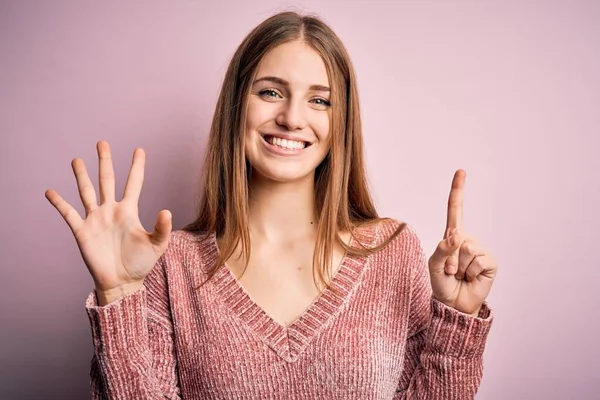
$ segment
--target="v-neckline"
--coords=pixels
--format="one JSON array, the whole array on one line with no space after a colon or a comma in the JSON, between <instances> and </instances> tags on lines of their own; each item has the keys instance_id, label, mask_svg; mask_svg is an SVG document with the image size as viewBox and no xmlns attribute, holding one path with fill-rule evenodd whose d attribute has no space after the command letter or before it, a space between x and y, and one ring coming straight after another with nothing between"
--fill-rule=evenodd
<instances>
[{"instance_id":1,"label":"v-neckline","mask_svg":"<svg viewBox=\"0 0 600 400\"><path fill-rule=\"evenodd\" d=\"M353 255L346 252L340 262L339 267L331 279L330 286L320 292L309 306L291 323L286 327L274 320L263 308L253 301L249 294L226 265L222 266L213 277L215 289L229 310L263 342L287 362L294 362L308 346L313 339L334 320L343 309L346 302L358 285L367 266L368 257ZM350 240L350 246L359 247L356 242L357 238L364 245L370 245L367 235L361 235L362 229L355 229L354 236ZM210 239L214 260L210 260L212 265L219 256L220 252L215 235L212 235ZM334 287L337 293L332 290Z\"/></svg>"}]
</instances>

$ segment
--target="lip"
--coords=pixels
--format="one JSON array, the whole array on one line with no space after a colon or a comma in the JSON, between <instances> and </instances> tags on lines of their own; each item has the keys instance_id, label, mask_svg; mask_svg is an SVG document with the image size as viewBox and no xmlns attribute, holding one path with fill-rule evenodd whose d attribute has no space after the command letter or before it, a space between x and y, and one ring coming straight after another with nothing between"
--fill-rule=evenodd
<instances>
[{"instance_id":1,"label":"lip","mask_svg":"<svg viewBox=\"0 0 600 400\"><path fill-rule=\"evenodd\" d=\"M268 151L277 155L286 156L290 156L297 155L308 149L313 143L313 142L292 135L286 134L272 134L262 134L261 136L263 140L262 141ZM289 149L280 147L272 144L267 141L267 137L272 136L278 138L297 141L309 143L306 147L302 149Z\"/></svg>"},{"instance_id":2,"label":"lip","mask_svg":"<svg viewBox=\"0 0 600 400\"><path fill-rule=\"evenodd\" d=\"M261 134L261 135L266 142L266 137L270 136L282 139L304 142L308 143L308 147L313 144L313 141L312 141L308 139L293 135L289 134L281 133L263 133L265 134Z\"/></svg>"}]
</instances>

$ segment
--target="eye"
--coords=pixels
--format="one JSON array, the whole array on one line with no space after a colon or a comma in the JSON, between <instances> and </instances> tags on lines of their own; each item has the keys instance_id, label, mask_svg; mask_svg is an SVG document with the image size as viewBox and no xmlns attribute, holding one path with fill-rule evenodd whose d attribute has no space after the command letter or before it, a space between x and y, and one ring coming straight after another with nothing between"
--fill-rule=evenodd
<instances>
[{"instance_id":1,"label":"eye","mask_svg":"<svg viewBox=\"0 0 600 400\"><path fill-rule=\"evenodd\" d=\"M331 102L323 98L318 97L311 100L312 103L317 105L321 107L322 108L327 108L331 106Z\"/></svg>"},{"instance_id":2,"label":"eye","mask_svg":"<svg viewBox=\"0 0 600 400\"><path fill-rule=\"evenodd\" d=\"M264 89L260 91L259 94L261 97L272 98L281 98L282 96L276 91L272 89Z\"/></svg>"}]
</instances>

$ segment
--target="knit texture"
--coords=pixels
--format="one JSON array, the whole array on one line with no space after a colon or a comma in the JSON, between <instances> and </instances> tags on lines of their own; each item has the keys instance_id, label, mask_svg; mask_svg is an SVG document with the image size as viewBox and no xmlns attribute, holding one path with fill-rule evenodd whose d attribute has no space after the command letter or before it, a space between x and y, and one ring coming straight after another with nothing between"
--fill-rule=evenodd
<instances>
[{"instance_id":1,"label":"knit texture","mask_svg":"<svg viewBox=\"0 0 600 400\"><path fill-rule=\"evenodd\" d=\"M91 392L94 399L473 399L482 379L484 346L494 316L485 303L478 317L464 314L433 299L425 253L414 228L407 226L386 248L367 257L346 255L330 283L338 292L327 289L288 327L281 326L255 304L228 268L221 268L212 280L199 289L193 289L207 278L206 271L216 262L219 252L214 234L207 239L184 231L172 231L168 247L140 289L104 306L98 306L95 291L90 292L85 304L92 330L94 353L91 365ZM380 243L400 225L394 221L357 229L351 243L356 247L358 241L368 246Z\"/></svg>"}]
</instances>

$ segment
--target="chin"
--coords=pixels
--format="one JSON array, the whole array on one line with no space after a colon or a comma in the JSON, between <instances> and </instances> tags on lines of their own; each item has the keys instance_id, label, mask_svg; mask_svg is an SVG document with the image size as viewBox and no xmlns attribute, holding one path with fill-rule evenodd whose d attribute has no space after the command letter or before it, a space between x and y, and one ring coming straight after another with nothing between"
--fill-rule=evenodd
<instances>
[{"instance_id":1,"label":"chin","mask_svg":"<svg viewBox=\"0 0 600 400\"><path fill-rule=\"evenodd\" d=\"M279 183L286 183L303 182L307 180L314 181L315 169L311 169L299 168L292 165L287 165L283 166L279 165L257 165L252 167L252 174L253 180L257 179L263 181L267 181Z\"/></svg>"}]
</instances>

